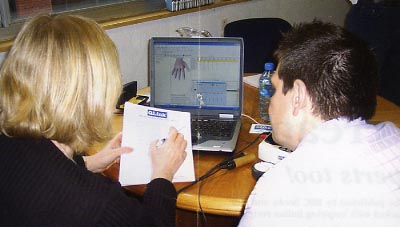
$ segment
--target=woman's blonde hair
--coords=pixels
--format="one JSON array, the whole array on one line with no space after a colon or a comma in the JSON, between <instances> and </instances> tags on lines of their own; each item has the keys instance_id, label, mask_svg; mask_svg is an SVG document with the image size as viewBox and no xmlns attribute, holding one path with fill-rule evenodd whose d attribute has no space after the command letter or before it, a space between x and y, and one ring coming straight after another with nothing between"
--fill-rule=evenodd
<instances>
[{"instance_id":1,"label":"woman's blonde hair","mask_svg":"<svg viewBox=\"0 0 400 227\"><path fill-rule=\"evenodd\" d=\"M53 17L45 15L40 15L26 23L16 38L12 47L3 63L0 73L0 125L1 133L10 137L23 138L47 138L68 145L76 151L85 151L94 141L103 142L111 137L111 119L116 102L121 91L121 79L118 56L115 45L102 28L93 20L77 16L61 15Z\"/></svg>"}]
</instances>

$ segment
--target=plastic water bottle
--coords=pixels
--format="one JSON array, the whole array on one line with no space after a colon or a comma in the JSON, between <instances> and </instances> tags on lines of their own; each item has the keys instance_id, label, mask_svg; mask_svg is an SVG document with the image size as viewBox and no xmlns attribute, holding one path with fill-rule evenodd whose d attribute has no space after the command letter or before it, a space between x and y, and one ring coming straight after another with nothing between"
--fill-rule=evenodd
<instances>
[{"instance_id":1,"label":"plastic water bottle","mask_svg":"<svg viewBox=\"0 0 400 227\"><path fill-rule=\"evenodd\" d=\"M271 82L271 77L273 73L274 69L274 64L270 62L266 62L264 68L265 70L260 77L259 82L259 112L260 118L264 120L264 121L268 121L270 120L269 116L268 111L270 100L273 94L273 88Z\"/></svg>"}]
</instances>

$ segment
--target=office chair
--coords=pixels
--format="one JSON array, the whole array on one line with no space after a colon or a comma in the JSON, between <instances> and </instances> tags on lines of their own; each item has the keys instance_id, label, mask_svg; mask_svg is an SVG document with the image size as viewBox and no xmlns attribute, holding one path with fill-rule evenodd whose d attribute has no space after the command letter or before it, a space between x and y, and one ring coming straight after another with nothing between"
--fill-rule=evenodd
<instances>
[{"instance_id":1,"label":"office chair","mask_svg":"<svg viewBox=\"0 0 400 227\"><path fill-rule=\"evenodd\" d=\"M264 66L265 62L272 62L276 65L277 63L273 57L273 53L276 49L279 41L282 36L282 34L288 31L293 27L286 21L279 18L252 18L230 22L224 28L224 37L242 37L244 41L244 73L260 73L264 71Z\"/></svg>"},{"instance_id":2,"label":"office chair","mask_svg":"<svg viewBox=\"0 0 400 227\"><path fill-rule=\"evenodd\" d=\"M352 6L345 19L345 28L349 31L357 35L369 44L376 56L379 68L379 87L378 94L395 103L400 106L400 93L399 89L400 79L400 23L400 2L396 1L378 1L378 2L363 0L359 0L357 4Z\"/></svg>"}]
</instances>

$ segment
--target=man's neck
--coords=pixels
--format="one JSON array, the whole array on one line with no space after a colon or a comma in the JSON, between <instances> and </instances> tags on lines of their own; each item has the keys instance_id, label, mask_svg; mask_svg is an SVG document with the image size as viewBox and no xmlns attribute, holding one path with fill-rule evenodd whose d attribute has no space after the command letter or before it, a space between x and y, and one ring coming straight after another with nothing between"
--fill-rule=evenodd
<instances>
[{"instance_id":1,"label":"man's neck","mask_svg":"<svg viewBox=\"0 0 400 227\"><path fill-rule=\"evenodd\" d=\"M294 151L303 139L316 128L325 122L327 122L318 116L311 116L307 118L302 122L302 126L301 128L302 130L300 134L299 132L299 136L297 141L294 147L293 146L293 151Z\"/></svg>"}]
</instances>

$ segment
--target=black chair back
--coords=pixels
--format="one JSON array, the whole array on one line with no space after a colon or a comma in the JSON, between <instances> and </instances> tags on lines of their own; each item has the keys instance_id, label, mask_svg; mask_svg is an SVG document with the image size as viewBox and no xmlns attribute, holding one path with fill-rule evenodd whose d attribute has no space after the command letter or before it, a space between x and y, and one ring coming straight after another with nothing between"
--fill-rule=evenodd
<instances>
[{"instance_id":1,"label":"black chair back","mask_svg":"<svg viewBox=\"0 0 400 227\"><path fill-rule=\"evenodd\" d=\"M265 62L272 62L277 63L273 57L273 54L277 47L283 33L289 31L292 27L290 23L280 18L252 18L232 22L226 25L224 29L224 37L242 37L244 41L244 73L260 73L264 71L264 66Z\"/></svg>"}]
</instances>

